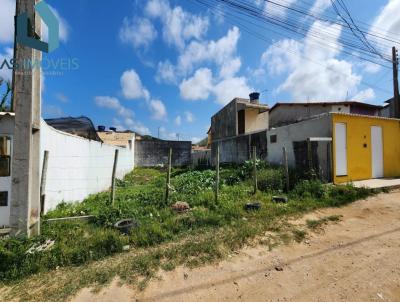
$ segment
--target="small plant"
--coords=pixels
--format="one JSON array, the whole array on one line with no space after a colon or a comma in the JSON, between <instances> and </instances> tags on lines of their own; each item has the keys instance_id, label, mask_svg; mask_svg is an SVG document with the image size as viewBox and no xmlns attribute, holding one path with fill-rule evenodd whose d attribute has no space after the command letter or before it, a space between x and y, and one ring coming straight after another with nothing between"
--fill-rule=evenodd
<instances>
[{"instance_id":1,"label":"small plant","mask_svg":"<svg viewBox=\"0 0 400 302\"><path fill-rule=\"evenodd\" d=\"M303 180L297 184L291 193L293 195L296 197L307 198L313 198L322 199L326 197L327 196L327 192L326 187L321 181L317 180Z\"/></svg>"},{"instance_id":2,"label":"small plant","mask_svg":"<svg viewBox=\"0 0 400 302\"><path fill-rule=\"evenodd\" d=\"M259 171L257 176L258 180L258 189L264 192L280 192L284 190L284 189L285 180L283 172L281 169L274 169L271 168L267 169L263 169Z\"/></svg>"},{"instance_id":3,"label":"small plant","mask_svg":"<svg viewBox=\"0 0 400 302\"><path fill-rule=\"evenodd\" d=\"M303 241L306 237L307 236L307 232L303 230L299 229L296 229L292 230L294 240L299 243Z\"/></svg>"},{"instance_id":4,"label":"small plant","mask_svg":"<svg viewBox=\"0 0 400 302\"><path fill-rule=\"evenodd\" d=\"M314 220L307 220L306 223L307 227L313 230L315 230L319 229L324 225L325 225L329 222L336 222L340 221L342 216L338 215L331 215L333 216L328 216L320 219Z\"/></svg>"}]
</instances>

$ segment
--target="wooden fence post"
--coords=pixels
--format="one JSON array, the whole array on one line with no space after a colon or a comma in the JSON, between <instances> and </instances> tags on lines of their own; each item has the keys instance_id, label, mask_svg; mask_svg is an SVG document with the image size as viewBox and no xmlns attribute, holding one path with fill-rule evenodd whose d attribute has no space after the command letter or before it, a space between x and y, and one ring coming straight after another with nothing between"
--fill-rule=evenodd
<instances>
[{"instance_id":1,"label":"wooden fence post","mask_svg":"<svg viewBox=\"0 0 400 302\"><path fill-rule=\"evenodd\" d=\"M44 153L42 169L40 187L40 215L41 217L44 213L45 203L45 192L47 176L48 159L49 155L49 151L45 150Z\"/></svg>"},{"instance_id":2,"label":"wooden fence post","mask_svg":"<svg viewBox=\"0 0 400 302\"><path fill-rule=\"evenodd\" d=\"M172 148L170 148L169 151L168 164L167 177L166 184L165 201L166 205L168 203L169 195L170 183L171 179L171 175L172 157Z\"/></svg>"},{"instance_id":3,"label":"wooden fence post","mask_svg":"<svg viewBox=\"0 0 400 302\"><path fill-rule=\"evenodd\" d=\"M117 149L116 148L115 152L113 168L112 174L111 191L110 198L110 202L113 206L115 199L115 177L118 160L119 150Z\"/></svg>"},{"instance_id":4,"label":"wooden fence post","mask_svg":"<svg viewBox=\"0 0 400 302\"><path fill-rule=\"evenodd\" d=\"M256 160L257 160L256 150L256 146L254 146L253 149L253 172L254 188L254 194L256 194L258 189L257 178L257 169L256 164L257 164Z\"/></svg>"},{"instance_id":5,"label":"wooden fence post","mask_svg":"<svg viewBox=\"0 0 400 302\"><path fill-rule=\"evenodd\" d=\"M289 192L290 188L289 170L288 163L287 152L286 147L283 147L283 159L284 169L286 185L286 192Z\"/></svg>"},{"instance_id":6,"label":"wooden fence post","mask_svg":"<svg viewBox=\"0 0 400 302\"><path fill-rule=\"evenodd\" d=\"M216 164L216 172L215 189L215 203L219 202L218 201L219 190L220 174L219 175L220 169L220 156L219 143L217 143L217 147Z\"/></svg>"},{"instance_id":7,"label":"wooden fence post","mask_svg":"<svg viewBox=\"0 0 400 302\"><path fill-rule=\"evenodd\" d=\"M312 175L313 169L312 151L312 143L309 137L307 140L307 154L308 168L310 175Z\"/></svg>"}]
</instances>

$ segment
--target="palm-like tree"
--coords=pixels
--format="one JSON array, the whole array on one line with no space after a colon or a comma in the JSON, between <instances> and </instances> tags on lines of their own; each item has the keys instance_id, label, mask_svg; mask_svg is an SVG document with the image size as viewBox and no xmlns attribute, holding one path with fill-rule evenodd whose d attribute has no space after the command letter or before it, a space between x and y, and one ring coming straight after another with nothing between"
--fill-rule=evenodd
<instances>
[{"instance_id":1,"label":"palm-like tree","mask_svg":"<svg viewBox=\"0 0 400 302\"><path fill-rule=\"evenodd\" d=\"M4 79L0 78L0 87L3 86L4 82L6 84L6 88L5 92L1 98L0 105L0 112L10 111L10 105L9 98L11 95L12 88L11 86L11 82L9 81L4 81Z\"/></svg>"}]
</instances>

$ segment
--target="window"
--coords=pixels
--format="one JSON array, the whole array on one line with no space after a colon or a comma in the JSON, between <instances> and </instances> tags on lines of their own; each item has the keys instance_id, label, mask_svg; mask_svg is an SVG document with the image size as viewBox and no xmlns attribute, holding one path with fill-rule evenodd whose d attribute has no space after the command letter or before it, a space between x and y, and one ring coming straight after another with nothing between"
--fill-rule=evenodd
<instances>
[{"instance_id":1,"label":"window","mask_svg":"<svg viewBox=\"0 0 400 302\"><path fill-rule=\"evenodd\" d=\"M270 143L277 143L277 135L271 135L270 138Z\"/></svg>"},{"instance_id":2,"label":"window","mask_svg":"<svg viewBox=\"0 0 400 302\"><path fill-rule=\"evenodd\" d=\"M238 134L244 134L245 132L245 110L242 110L238 111Z\"/></svg>"},{"instance_id":3,"label":"window","mask_svg":"<svg viewBox=\"0 0 400 302\"><path fill-rule=\"evenodd\" d=\"M0 177L5 177L10 176L11 160L11 138L6 136L0 136Z\"/></svg>"},{"instance_id":4,"label":"window","mask_svg":"<svg viewBox=\"0 0 400 302\"><path fill-rule=\"evenodd\" d=\"M8 192L6 191L2 192L0 192L0 207L4 207L8 206Z\"/></svg>"}]
</instances>

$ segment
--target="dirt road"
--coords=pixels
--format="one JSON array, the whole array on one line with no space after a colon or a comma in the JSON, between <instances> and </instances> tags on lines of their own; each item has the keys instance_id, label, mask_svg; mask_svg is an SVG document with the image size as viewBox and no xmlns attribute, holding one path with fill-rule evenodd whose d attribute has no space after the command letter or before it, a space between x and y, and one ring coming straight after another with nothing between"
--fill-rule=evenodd
<instances>
[{"instance_id":1,"label":"dirt road","mask_svg":"<svg viewBox=\"0 0 400 302\"><path fill-rule=\"evenodd\" d=\"M208 301L319 301L323 302L338 301L400 301L400 192L393 192L389 194L382 194L364 201L360 201L340 209L324 209L306 216L299 223L311 218L325 217L331 215L343 215L342 221L325 227L323 232L311 234L310 238L302 243L279 247L271 251L265 246L244 249L240 253L217 265L191 270L184 268L179 268L172 272L159 272L160 279L152 281L144 292L136 292L125 286L119 287L116 282L98 294L91 293L89 289L82 290L73 300L77 302L82 301Z\"/></svg>"}]
</instances>

